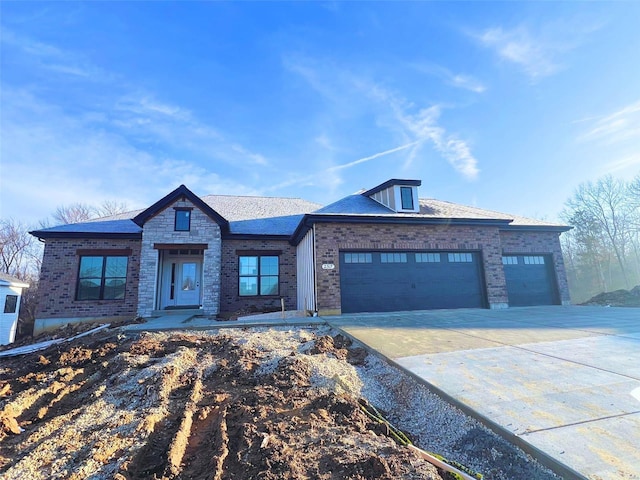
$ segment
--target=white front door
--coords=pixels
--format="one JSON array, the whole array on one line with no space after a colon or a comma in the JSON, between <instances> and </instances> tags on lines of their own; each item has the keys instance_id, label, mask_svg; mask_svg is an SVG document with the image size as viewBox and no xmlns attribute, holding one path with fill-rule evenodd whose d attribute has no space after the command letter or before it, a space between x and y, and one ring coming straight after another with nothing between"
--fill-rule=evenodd
<instances>
[{"instance_id":1,"label":"white front door","mask_svg":"<svg viewBox=\"0 0 640 480\"><path fill-rule=\"evenodd\" d=\"M176 299L176 305L181 306L200 306L200 263L193 260L179 260L177 271L177 284L175 285Z\"/></svg>"},{"instance_id":2,"label":"white front door","mask_svg":"<svg viewBox=\"0 0 640 480\"><path fill-rule=\"evenodd\" d=\"M166 256L162 264L163 267L161 279L161 289L160 308L190 307L197 308L201 305L201 290L202 258L190 256L188 257L172 256Z\"/></svg>"}]
</instances>

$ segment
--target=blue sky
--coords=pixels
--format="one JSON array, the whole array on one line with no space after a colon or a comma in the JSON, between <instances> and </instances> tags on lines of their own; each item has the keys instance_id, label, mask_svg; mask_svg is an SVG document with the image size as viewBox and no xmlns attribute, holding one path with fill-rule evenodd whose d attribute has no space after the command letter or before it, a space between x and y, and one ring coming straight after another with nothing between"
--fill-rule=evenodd
<instances>
[{"instance_id":1,"label":"blue sky","mask_svg":"<svg viewBox=\"0 0 640 480\"><path fill-rule=\"evenodd\" d=\"M420 195L512 213L554 220L577 185L609 173L627 180L640 173L640 2L540 2L522 3L438 2L340 3L88 2L4 2L0 3L1 90L0 215L37 223L60 205L81 202L98 205L105 200L125 201L132 209L150 205L183 182L197 194L236 194L301 197L324 204L391 178L421 179Z\"/></svg>"}]
</instances>

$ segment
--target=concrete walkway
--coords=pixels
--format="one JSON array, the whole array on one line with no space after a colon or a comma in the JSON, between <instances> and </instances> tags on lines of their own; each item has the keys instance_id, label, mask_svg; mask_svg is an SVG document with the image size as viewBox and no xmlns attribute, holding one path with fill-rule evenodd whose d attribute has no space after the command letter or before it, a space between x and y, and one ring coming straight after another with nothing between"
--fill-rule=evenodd
<instances>
[{"instance_id":1,"label":"concrete walkway","mask_svg":"<svg viewBox=\"0 0 640 480\"><path fill-rule=\"evenodd\" d=\"M237 320L227 321L220 321L203 316L171 314L158 317L150 318L144 323L124 325L123 329L129 331L155 331L178 330L206 330L222 328L259 327L265 326L269 327L278 326L298 326L326 324L324 319L317 317L305 317L285 316L285 318L270 316L257 315L244 317Z\"/></svg>"},{"instance_id":2,"label":"concrete walkway","mask_svg":"<svg viewBox=\"0 0 640 480\"><path fill-rule=\"evenodd\" d=\"M515 435L586 477L596 480L640 479L640 308L564 307L528 307L499 310L447 310L382 314L349 315L326 318L332 326L340 328Z\"/></svg>"}]
</instances>

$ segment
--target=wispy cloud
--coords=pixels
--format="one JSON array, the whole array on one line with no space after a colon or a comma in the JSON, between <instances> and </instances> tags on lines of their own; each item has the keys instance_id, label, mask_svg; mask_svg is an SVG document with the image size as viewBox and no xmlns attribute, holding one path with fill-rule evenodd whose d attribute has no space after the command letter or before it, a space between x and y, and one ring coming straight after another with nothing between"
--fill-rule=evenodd
<instances>
[{"instance_id":1,"label":"wispy cloud","mask_svg":"<svg viewBox=\"0 0 640 480\"><path fill-rule=\"evenodd\" d=\"M250 169L256 166L266 166L270 164L265 156L240 144L214 127L200 120L188 109L157 100L154 96L148 94L132 93L117 100L114 108L110 113L110 124L120 129L122 133L146 143L154 143L172 151L179 150L196 153L202 160L223 161L239 169Z\"/></svg>"},{"instance_id":2,"label":"wispy cloud","mask_svg":"<svg viewBox=\"0 0 640 480\"><path fill-rule=\"evenodd\" d=\"M405 160L404 167L408 169L415 160L420 152L420 148L427 143L431 143L434 147L448 162L453 168L469 180L474 180L479 173L478 163L466 141L460 138L455 134L450 133L438 122L443 108L439 104L418 110L415 114L415 106L403 97L379 85L360 81L359 86L361 90L384 104L390 109L397 124L401 128L403 136L413 140L413 148L409 150L408 154Z\"/></svg>"},{"instance_id":3,"label":"wispy cloud","mask_svg":"<svg viewBox=\"0 0 640 480\"><path fill-rule=\"evenodd\" d=\"M441 123L440 118L443 107L439 105L431 105L425 108L418 108L413 101L392 89L346 69L333 65L329 65L308 59L299 59L293 60L289 58L284 63L286 68L307 80L308 84L326 99L334 103L339 117L354 109L354 116L372 115L375 119L376 127L379 132L394 138L399 146L357 159L332 165L329 171L336 173L376 159L397 153L404 152L402 163L404 170L410 168L425 146L430 145L458 172L467 179L474 180L479 172L478 163L466 141L448 131ZM458 83L464 83L463 79L458 79ZM453 81L455 75L448 75ZM398 159L394 157L396 164Z\"/></svg>"},{"instance_id":4,"label":"wispy cloud","mask_svg":"<svg viewBox=\"0 0 640 480\"><path fill-rule=\"evenodd\" d=\"M542 38L536 38L524 25L510 30L499 27L488 29L475 36L483 46L493 49L502 59L515 63L520 67L533 79L544 77L554 74L561 68L561 64L555 58L559 48L547 42Z\"/></svg>"},{"instance_id":5,"label":"wispy cloud","mask_svg":"<svg viewBox=\"0 0 640 480\"><path fill-rule=\"evenodd\" d=\"M591 124L588 130L581 135L579 139L585 141L595 141L609 145L622 142L633 139L640 139L640 100L626 106L612 113L598 117L592 117L582 120Z\"/></svg>"},{"instance_id":6,"label":"wispy cloud","mask_svg":"<svg viewBox=\"0 0 640 480\"><path fill-rule=\"evenodd\" d=\"M459 88L477 93L482 93L488 89L481 81L470 75L458 73L454 73L446 67L427 62L411 63L411 67L420 72L438 77L446 84L454 87Z\"/></svg>"},{"instance_id":7,"label":"wispy cloud","mask_svg":"<svg viewBox=\"0 0 640 480\"><path fill-rule=\"evenodd\" d=\"M420 110L417 114L412 115L408 114L404 114L399 117L409 131L413 132L415 136L421 140L427 139L431 141L436 149L443 155L452 166L456 170L468 179L475 179L479 172L477 159L473 155L467 143L453 134L448 133L443 127L439 126L437 122L441 112L441 106L432 106L432 107ZM416 151L409 160L413 161Z\"/></svg>"},{"instance_id":8,"label":"wispy cloud","mask_svg":"<svg viewBox=\"0 0 640 480\"><path fill-rule=\"evenodd\" d=\"M114 77L79 55L69 51L16 33L10 29L3 25L2 35L0 35L0 41L5 47L9 47L19 52L23 61L29 62L36 67L68 76L104 81Z\"/></svg>"},{"instance_id":9,"label":"wispy cloud","mask_svg":"<svg viewBox=\"0 0 640 480\"><path fill-rule=\"evenodd\" d=\"M229 134L201 119L187 108L164 101L151 92L140 90L88 61L80 55L3 29L2 40L3 54L9 52L39 79L42 71L58 73L57 81L79 95L68 94L58 98L36 82L21 88L12 87L6 78L2 78L2 139L0 150L4 172L11 172L11 178L29 179L22 182L11 182L7 176L2 176L1 202L6 211L20 211L25 217L36 220L45 216L58 205L80 201L99 204L104 198L125 201L132 206L148 205L182 182L199 192L210 193L258 194L256 179L270 163L265 156L242 144ZM219 162L224 162L227 168L218 169Z\"/></svg>"},{"instance_id":10,"label":"wispy cloud","mask_svg":"<svg viewBox=\"0 0 640 480\"><path fill-rule=\"evenodd\" d=\"M2 203L7 212L18 211L26 218L35 221L48 215L56 206L80 201L91 204L99 204L105 199L123 201L133 208L143 207L150 204L181 183L187 184L190 188L203 193L256 194L257 190L247 186L244 182L221 176L211 169L178 155L138 147L117 131L95 128L77 117L68 115L56 105L48 104L28 92L12 90L4 93L10 100L3 104L3 117L7 120L3 126L3 141L0 148L4 172L11 172L11 178L28 179L26 192L24 182L13 182L2 176Z\"/></svg>"},{"instance_id":11,"label":"wispy cloud","mask_svg":"<svg viewBox=\"0 0 640 480\"><path fill-rule=\"evenodd\" d=\"M640 168L640 153L633 153L628 155L621 158L616 159L605 164L604 173L611 173L629 169L634 168Z\"/></svg>"},{"instance_id":12,"label":"wispy cloud","mask_svg":"<svg viewBox=\"0 0 640 480\"><path fill-rule=\"evenodd\" d=\"M603 27L605 21L600 18L592 18L584 16L577 16L568 18L559 18L541 25L535 25L530 22L525 22L513 27L495 26L479 32L466 32L483 47L493 50L502 60L515 64L534 81L553 75L568 67L567 53L579 47L589 41L591 34Z\"/></svg>"}]
</instances>

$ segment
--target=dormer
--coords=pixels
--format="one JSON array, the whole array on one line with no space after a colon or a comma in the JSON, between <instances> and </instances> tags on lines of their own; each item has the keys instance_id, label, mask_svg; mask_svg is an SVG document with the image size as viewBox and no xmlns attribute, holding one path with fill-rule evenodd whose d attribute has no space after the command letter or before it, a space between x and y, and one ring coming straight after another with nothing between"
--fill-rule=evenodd
<instances>
[{"instance_id":1,"label":"dormer","mask_svg":"<svg viewBox=\"0 0 640 480\"><path fill-rule=\"evenodd\" d=\"M370 198L390 209L398 213L419 213L420 207L418 197L418 188L421 184L420 180L391 179L373 188L362 193L362 195Z\"/></svg>"}]
</instances>

